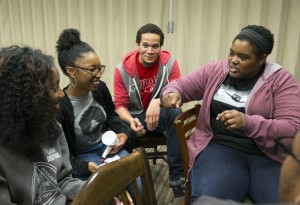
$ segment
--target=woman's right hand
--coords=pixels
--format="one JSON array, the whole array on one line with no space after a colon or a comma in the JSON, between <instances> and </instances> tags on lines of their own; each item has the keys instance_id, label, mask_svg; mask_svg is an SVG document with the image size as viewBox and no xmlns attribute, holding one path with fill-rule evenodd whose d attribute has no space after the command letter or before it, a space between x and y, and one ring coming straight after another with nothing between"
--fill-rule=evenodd
<instances>
[{"instance_id":1,"label":"woman's right hand","mask_svg":"<svg viewBox=\"0 0 300 205\"><path fill-rule=\"evenodd\" d=\"M172 92L170 93L169 93L162 98L162 102L161 102L163 107L168 108L178 108L182 106L182 101L181 97L178 93Z\"/></svg>"},{"instance_id":2,"label":"woman's right hand","mask_svg":"<svg viewBox=\"0 0 300 205\"><path fill-rule=\"evenodd\" d=\"M98 168L98 166L93 162L89 162L88 164L88 168L91 173L94 173Z\"/></svg>"}]
</instances>

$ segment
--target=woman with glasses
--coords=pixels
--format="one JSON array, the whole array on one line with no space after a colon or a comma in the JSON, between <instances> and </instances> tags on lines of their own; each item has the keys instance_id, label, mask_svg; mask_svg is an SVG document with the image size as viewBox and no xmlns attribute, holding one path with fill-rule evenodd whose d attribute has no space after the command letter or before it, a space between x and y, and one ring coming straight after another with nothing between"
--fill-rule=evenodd
<instances>
[{"instance_id":1,"label":"woman with glasses","mask_svg":"<svg viewBox=\"0 0 300 205\"><path fill-rule=\"evenodd\" d=\"M115 112L115 107L110 93L105 83L100 79L105 69L105 65L102 65L98 56L91 46L80 40L80 34L78 30L74 29L66 29L60 35L57 44L58 62L63 73L70 79L70 83L64 90L65 96L60 103L62 107L58 118L62 125L70 150L70 158L73 169L73 176L86 180L98 167L103 161L102 155L106 148L102 141L102 134L109 130L114 131L119 139L119 143L113 146L108 157L124 157L129 153L123 148L131 133L129 126L122 122Z\"/></svg>"},{"instance_id":2,"label":"woman with glasses","mask_svg":"<svg viewBox=\"0 0 300 205\"><path fill-rule=\"evenodd\" d=\"M165 107L178 107L186 102L196 100L203 100L195 133L187 142L189 150L190 162L190 172L189 176L191 187L191 202L201 196L207 195L223 199L229 199L242 202L247 196L256 204L267 203L275 203L279 201L278 192L279 171L285 155L281 155L277 151L274 139L278 136L293 137L300 128L300 85L292 75L280 65L267 61L267 57L272 51L274 43L273 34L263 26L249 25L242 29L233 40L226 60L215 61L207 64L178 80L172 82L162 90L162 102ZM291 140L284 140L285 145L290 145Z\"/></svg>"}]
</instances>

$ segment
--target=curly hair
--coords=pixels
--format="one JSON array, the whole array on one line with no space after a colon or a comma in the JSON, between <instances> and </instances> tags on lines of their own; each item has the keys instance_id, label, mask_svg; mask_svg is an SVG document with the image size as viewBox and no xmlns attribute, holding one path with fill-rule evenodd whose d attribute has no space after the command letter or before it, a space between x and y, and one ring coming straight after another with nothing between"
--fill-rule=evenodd
<instances>
[{"instance_id":1,"label":"curly hair","mask_svg":"<svg viewBox=\"0 0 300 205\"><path fill-rule=\"evenodd\" d=\"M93 48L91 46L84 42L80 40L80 34L78 30L71 28L70 29L66 29L62 31L57 42L56 49L57 54L58 52L58 61L61 69L66 76L68 76L67 74L66 67L69 66L76 66L76 61L77 61L82 58L85 54L91 52L95 52Z\"/></svg>"},{"instance_id":2,"label":"curly hair","mask_svg":"<svg viewBox=\"0 0 300 205\"><path fill-rule=\"evenodd\" d=\"M261 35L269 43L270 47L268 51L267 50L267 54L269 54L272 52L274 44L274 35L266 28L262 26L256 25L249 25L240 30L242 31L246 29L250 29ZM245 35L241 34L239 34L234 38L233 43L236 39L248 41L253 47L256 55L258 57L262 56L264 54L263 52L256 44L253 40Z\"/></svg>"},{"instance_id":3,"label":"curly hair","mask_svg":"<svg viewBox=\"0 0 300 205\"><path fill-rule=\"evenodd\" d=\"M164 34L160 28L154 24L148 23L150 24L147 24L143 26L137 31L136 38L136 43L139 45L141 41L141 38L142 34L149 33L151 33L156 34L160 36L160 46L163 46L164 40Z\"/></svg>"},{"instance_id":4,"label":"curly hair","mask_svg":"<svg viewBox=\"0 0 300 205\"><path fill-rule=\"evenodd\" d=\"M4 145L16 150L20 150L30 155L41 150L41 143L49 143L58 135L58 130L55 122L50 113L51 108L50 93L50 85L53 79L53 57L44 54L39 50L35 50L29 47L21 47L15 45L0 49L0 130L1 134L0 141Z\"/></svg>"}]
</instances>

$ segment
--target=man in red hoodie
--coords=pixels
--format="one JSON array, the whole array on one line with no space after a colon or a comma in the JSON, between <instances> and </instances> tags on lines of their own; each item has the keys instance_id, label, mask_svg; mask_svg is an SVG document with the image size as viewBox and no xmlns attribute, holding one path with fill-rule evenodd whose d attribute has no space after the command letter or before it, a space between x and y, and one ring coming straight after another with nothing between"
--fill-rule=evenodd
<instances>
[{"instance_id":1,"label":"man in red hoodie","mask_svg":"<svg viewBox=\"0 0 300 205\"><path fill-rule=\"evenodd\" d=\"M182 159L178 139L173 122L176 117L182 112L180 108L176 109L166 109L160 106L160 93L162 88L171 81L180 77L180 70L176 59L167 51L161 50L164 40L164 34L160 28L153 24L146 24L137 31L136 40L138 49L124 56L121 63L116 66L114 77L114 100L116 107L116 111L119 115L121 119L129 124L136 137L140 137L147 132L151 132L156 133L161 132L165 132L167 137L167 154L169 166L169 174L170 184L173 190L175 197L179 197L184 195L184 179Z\"/></svg>"}]
</instances>

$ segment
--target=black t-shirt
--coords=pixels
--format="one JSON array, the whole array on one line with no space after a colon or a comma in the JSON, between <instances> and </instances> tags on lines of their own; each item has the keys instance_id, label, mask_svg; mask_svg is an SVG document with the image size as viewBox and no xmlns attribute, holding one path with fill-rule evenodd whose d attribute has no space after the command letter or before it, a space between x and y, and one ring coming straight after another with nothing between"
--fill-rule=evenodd
<instances>
[{"instance_id":1,"label":"black t-shirt","mask_svg":"<svg viewBox=\"0 0 300 205\"><path fill-rule=\"evenodd\" d=\"M212 140L217 143L240 150L252 154L257 154L261 155L262 153L257 146L253 139L247 137L243 130L237 129L227 129L223 122L216 120L217 115L222 112L226 110L231 110L233 109L243 113L245 113L245 105L248 97L252 89L259 78L262 75L264 68L260 73L254 77L250 79L240 79L232 78L229 74L226 78L224 82L215 93L211 104L210 111L210 119L211 127L213 130L213 136Z\"/></svg>"}]
</instances>

